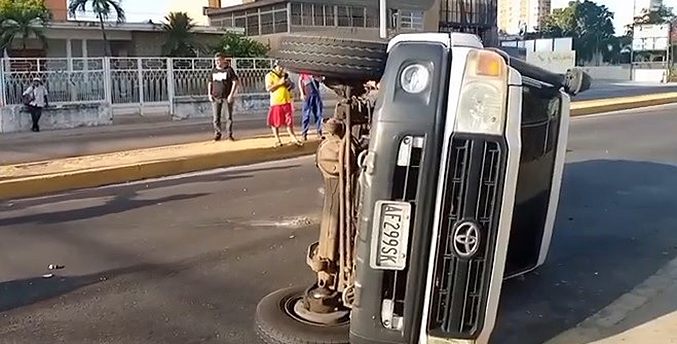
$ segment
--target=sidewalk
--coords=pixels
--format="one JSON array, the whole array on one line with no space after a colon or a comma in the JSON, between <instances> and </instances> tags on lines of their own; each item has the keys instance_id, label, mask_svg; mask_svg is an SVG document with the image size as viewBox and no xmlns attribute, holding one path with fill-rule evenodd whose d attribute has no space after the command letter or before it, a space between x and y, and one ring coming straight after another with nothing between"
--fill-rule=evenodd
<instances>
[{"instance_id":1,"label":"sidewalk","mask_svg":"<svg viewBox=\"0 0 677 344\"><path fill-rule=\"evenodd\" d=\"M140 116L135 120L124 119L128 123L102 127L90 127L62 130L45 131L38 133L20 133L0 135L0 166L5 165L97 154L206 141L213 139L213 129L210 118L203 118L195 120L172 121L167 118L150 117L146 119ZM241 139L250 137L271 134L270 130L267 126L267 113L243 114L235 113L234 118L234 130L236 138ZM333 112L334 101L325 106L325 118ZM300 133L301 116L300 111L296 111L297 134Z\"/></svg>"},{"instance_id":2,"label":"sidewalk","mask_svg":"<svg viewBox=\"0 0 677 344\"><path fill-rule=\"evenodd\" d=\"M674 259L654 275L649 278L630 292L620 297L616 301L583 322L576 327L559 335L544 344L677 344L677 259Z\"/></svg>"},{"instance_id":3,"label":"sidewalk","mask_svg":"<svg viewBox=\"0 0 677 344\"><path fill-rule=\"evenodd\" d=\"M196 121L129 124L95 128L85 128L39 133L25 133L0 136L0 195L2 199L32 196L73 189L99 186L223 167L247 164L314 153L318 142L313 140L303 148L290 146L275 150L266 123L266 114L235 115L235 130L236 142L222 142L215 144L212 140L212 129L207 120ZM677 102L677 92L653 95L577 102L572 104L571 116L597 113Z\"/></svg>"},{"instance_id":4,"label":"sidewalk","mask_svg":"<svg viewBox=\"0 0 677 344\"><path fill-rule=\"evenodd\" d=\"M301 147L291 144L288 137L282 140L287 144L282 147L274 147L276 139L269 137L249 138L233 142L227 141L207 141L185 144L141 149L20 164L0 166L0 200L40 195L66 190L101 186L217 168L252 164L277 159L289 158L312 154L317 149L319 141L314 137Z\"/></svg>"}]
</instances>

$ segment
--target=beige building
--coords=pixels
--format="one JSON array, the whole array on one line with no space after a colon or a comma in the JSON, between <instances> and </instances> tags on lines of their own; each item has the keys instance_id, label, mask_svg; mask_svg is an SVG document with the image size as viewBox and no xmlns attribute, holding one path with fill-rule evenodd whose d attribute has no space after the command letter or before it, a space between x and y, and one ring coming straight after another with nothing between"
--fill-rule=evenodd
<instances>
[{"instance_id":1,"label":"beige building","mask_svg":"<svg viewBox=\"0 0 677 344\"><path fill-rule=\"evenodd\" d=\"M46 39L46 46L38 39L28 39L25 51L20 40L16 40L8 50L8 56L13 57L87 58L92 57L104 57L106 51L99 23L83 21L64 21L60 22L52 22L47 26L41 28ZM143 57L162 56L162 46L166 40L166 36L160 24L142 23L106 23L107 36L112 57ZM242 29L232 28L220 28L204 26L195 27L195 35L198 41L205 45L212 45L217 43L223 34L227 32L242 33Z\"/></svg>"},{"instance_id":2,"label":"beige building","mask_svg":"<svg viewBox=\"0 0 677 344\"><path fill-rule=\"evenodd\" d=\"M324 35L362 39L379 39L379 16L378 1L340 0L256 0L233 6L205 9L211 26L244 28L246 35L268 44L275 50L280 37L289 33L301 33L309 35ZM434 6L426 11L415 1L400 3L404 6L388 8L387 22L390 36L410 32L467 32L479 35L487 45L495 45L497 41L496 16L496 0L436 0Z\"/></svg>"},{"instance_id":3,"label":"beige building","mask_svg":"<svg viewBox=\"0 0 677 344\"><path fill-rule=\"evenodd\" d=\"M543 24L544 20L551 12L551 0L498 0L498 29L507 34L518 34L522 32L533 32L538 31Z\"/></svg>"},{"instance_id":4,"label":"beige building","mask_svg":"<svg viewBox=\"0 0 677 344\"><path fill-rule=\"evenodd\" d=\"M39 26L46 40L45 44L41 41L34 38L27 40L25 50L21 40L17 39L7 50L9 57L40 57L61 58L68 57L78 58L101 57L105 55L106 49L102 36L100 24L96 21L69 20L67 12L68 0L46 0L45 4L52 14L52 21L44 27ZM140 23L124 22L126 23L105 22L106 32L112 57L149 57L162 55L162 46L166 40L166 34L159 23L146 22ZM244 29L199 25L194 30L197 40L204 45L209 46L217 43L225 32L231 32L239 34L243 33ZM178 7L172 10L188 12L197 20L203 13L204 8L214 5L219 5L221 1L217 0L173 0L175 4L188 3L193 5L185 7ZM222 0L228 4L241 4L244 0Z\"/></svg>"}]
</instances>

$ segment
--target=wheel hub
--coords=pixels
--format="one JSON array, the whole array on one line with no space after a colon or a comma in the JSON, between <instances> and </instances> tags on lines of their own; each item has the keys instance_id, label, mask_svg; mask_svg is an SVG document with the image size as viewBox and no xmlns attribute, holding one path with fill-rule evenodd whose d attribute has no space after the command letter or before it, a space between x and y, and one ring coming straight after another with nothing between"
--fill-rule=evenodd
<instances>
[{"instance_id":1,"label":"wheel hub","mask_svg":"<svg viewBox=\"0 0 677 344\"><path fill-rule=\"evenodd\" d=\"M302 299L297 299L293 304L293 314L290 314L299 320L315 324L330 325L338 325L350 322L349 321L349 311L340 309L327 313L317 313L311 311L305 307L305 301Z\"/></svg>"}]
</instances>

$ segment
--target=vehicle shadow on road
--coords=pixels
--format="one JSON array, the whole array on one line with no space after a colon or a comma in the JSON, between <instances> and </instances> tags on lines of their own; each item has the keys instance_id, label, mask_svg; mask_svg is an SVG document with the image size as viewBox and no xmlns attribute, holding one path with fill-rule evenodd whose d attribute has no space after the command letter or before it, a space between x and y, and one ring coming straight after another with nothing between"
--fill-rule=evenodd
<instances>
[{"instance_id":1,"label":"vehicle shadow on road","mask_svg":"<svg viewBox=\"0 0 677 344\"><path fill-rule=\"evenodd\" d=\"M0 214L4 212L22 210L37 205L74 200L84 201L90 199L122 195L122 194L133 195L139 192L153 190L177 185L177 179L168 178L150 181L145 183L141 182L130 184L124 184L107 187L85 189L41 197L6 201L0 201ZM283 166L279 166L256 168L255 167L230 171L226 171L222 173L195 175L186 176L180 179L180 184L185 185L198 183L223 182L234 180L252 178L256 173L299 168L301 164L286 164Z\"/></svg>"},{"instance_id":2,"label":"vehicle shadow on road","mask_svg":"<svg viewBox=\"0 0 677 344\"><path fill-rule=\"evenodd\" d=\"M4 282L0 283L0 312L5 312L14 309L26 306L48 299L63 295L84 287L105 281L108 277L109 278L126 272L122 268L118 271L112 271L105 273L100 273L81 276L63 276L55 275L50 278L38 277Z\"/></svg>"},{"instance_id":3,"label":"vehicle shadow on road","mask_svg":"<svg viewBox=\"0 0 677 344\"><path fill-rule=\"evenodd\" d=\"M77 207L73 209L47 213L38 213L22 216L4 219L0 219L0 227L31 223L36 224L51 224L82 220L120 213L149 206L177 201L183 201L197 198L209 195L208 193L189 194L150 199L135 199L136 193L132 194L120 194L102 204L83 208Z\"/></svg>"},{"instance_id":4,"label":"vehicle shadow on road","mask_svg":"<svg viewBox=\"0 0 677 344\"><path fill-rule=\"evenodd\" d=\"M496 331L491 342L503 344L532 344L542 343L571 328L598 312L652 276L677 255L677 237L674 233L677 223L677 167L658 163L625 161L594 160L568 164L565 169L560 206L549 258L545 266L527 276L507 281L504 285ZM646 314L645 323L677 309L677 300L674 305ZM582 339L581 344L600 339L598 335Z\"/></svg>"},{"instance_id":5,"label":"vehicle shadow on road","mask_svg":"<svg viewBox=\"0 0 677 344\"><path fill-rule=\"evenodd\" d=\"M290 240L288 231L282 231L227 250L206 253L173 262L138 262L132 265L81 276L57 276L47 279L41 277L4 282L0 283L0 313L7 312L0 323L0 329L8 320L7 333L18 337L27 330L29 341L45 333L50 337L79 342L93 342L85 327L78 322L83 317L95 317L103 311L94 305L103 305L107 319L96 322L98 329L105 328L107 321L124 330L104 333L95 332L94 337L106 341L119 337L123 331L126 339L135 338L132 342L151 342L146 326L154 327L153 342L176 343L208 342L227 343L254 343L257 337L253 330L253 315L257 302L277 285L286 286L289 282L300 285L312 283L313 276L307 269L291 273L284 267L304 265L303 254L289 256L285 246L294 246L292 251L300 252L317 236L316 232L305 228L297 231L298 240ZM104 255L122 260L137 256L134 252L79 236L69 236L68 240L95 247ZM78 305L78 314L63 320L61 325L73 330L67 334L55 335L47 319L63 313L64 305ZM153 296L143 296L151 302L138 306L132 303L140 289L144 295L148 289ZM44 317L27 324L21 319L27 315L38 314ZM169 303L164 309L155 309L157 297ZM120 304L120 288L130 297ZM212 337L215 332L227 338L222 340ZM180 310L175 313L168 312L167 309ZM94 304L86 302L93 299L98 301ZM121 306L128 311L119 312ZM128 290L137 290L129 295ZM260 263L252 265L252 261Z\"/></svg>"}]
</instances>

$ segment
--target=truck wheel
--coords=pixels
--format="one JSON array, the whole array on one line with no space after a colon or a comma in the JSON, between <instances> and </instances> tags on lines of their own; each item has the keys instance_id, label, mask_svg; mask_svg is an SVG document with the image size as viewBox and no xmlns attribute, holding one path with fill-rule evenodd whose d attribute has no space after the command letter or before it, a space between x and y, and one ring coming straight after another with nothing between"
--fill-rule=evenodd
<instances>
[{"instance_id":1,"label":"truck wheel","mask_svg":"<svg viewBox=\"0 0 677 344\"><path fill-rule=\"evenodd\" d=\"M305 319L295 311L295 304L305 296L305 288L293 287L273 292L261 300L257 307L255 318L255 325L258 336L267 344L349 344L349 319L347 315L332 324L323 324Z\"/></svg>"},{"instance_id":2,"label":"truck wheel","mask_svg":"<svg viewBox=\"0 0 677 344\"><path fill-rule=\"evenodd\" d=\"M321 75L329 79L354 80L358 81L367 80L379 80L384 71L387 56L387 43L347 39L339 39L323 37L286 36L281 41L280 48L275 55L283 66L293 72Z\"/></svg>"}]
</instances>

